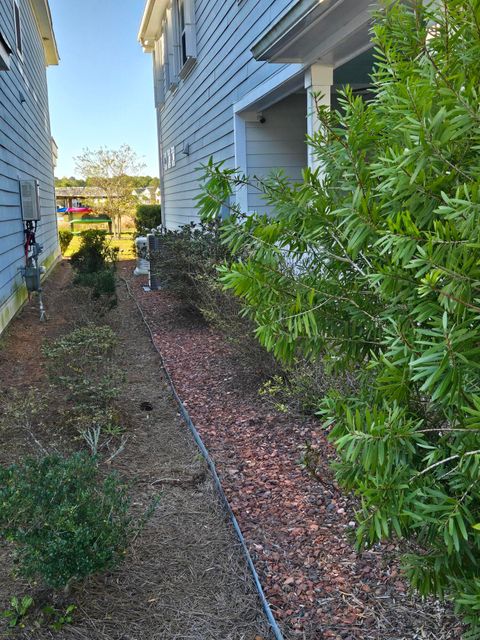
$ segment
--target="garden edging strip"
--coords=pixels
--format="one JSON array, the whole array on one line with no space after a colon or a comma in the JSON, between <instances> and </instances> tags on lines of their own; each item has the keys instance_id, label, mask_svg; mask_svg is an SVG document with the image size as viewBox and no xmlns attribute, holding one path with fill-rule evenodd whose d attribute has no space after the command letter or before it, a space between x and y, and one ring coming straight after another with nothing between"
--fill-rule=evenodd
<instances>
[{"instance_id":1,"label":"garden edging strip","mask_svg":"<svg viewBox=\"0 0 480 640\"><path fill-rule=\"evenodd\" d=\"M121 277L126 287L128 294L134 302L141 316L143 322L148 332L152 343L159 356L161 365L169 385L180 410L181 414L193 436L195 441L206 461L213 477L216 488L233 525L235 531L241 545L243 553L253 577L254 582L264 610L276 640L284 640L283 635L274 617L269 603L266 597L254 564L241 529L225 494L213 460L208 451L185 406L177 392L175 385L166 366L161 352L157 346L154 339L153 333L142 309L131 289L128 282L125 278Z\"/></svg>"}]
</instances>

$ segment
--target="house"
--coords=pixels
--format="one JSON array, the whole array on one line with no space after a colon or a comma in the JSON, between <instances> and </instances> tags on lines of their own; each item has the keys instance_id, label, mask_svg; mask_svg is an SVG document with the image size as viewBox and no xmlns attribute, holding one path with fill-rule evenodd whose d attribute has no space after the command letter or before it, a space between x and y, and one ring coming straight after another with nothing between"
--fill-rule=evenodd
<instances>
[{"instance_id":1,"label":"house","mask_svg":"<svg viewBox=\"0 0 480 640\"><path fill-rule=\"evenodd\" d=\"M313 133L317 126L312 92L321 92L326 105L336 104L337 90L348 82L357 93L368 93L373 57L370 35L372 0L175 0L147 0L138 37L145 51L153 55L155 95L158 129L163 224L168 228L175 228L196 219L195 198L199 191L198 167L210 158L250 175L264 176L279 168L292 180L300 179L304 167L316 165L306 143L307 134ZM264 205L252 188L240 187L235 197L244 210L253 210Z\"/></svg>"},{"instance_id":2,"label":"house","mask_svg":"<svg viewBox=\"0 0 480 640\"><path fill-rule=\"evenodd\" d=\"M41 216L37 231L37 242L44 247L40 261L47 270L53 266L60 254L58 238L54 189L54 176L53 165L56 153L56 146L51 137L46 72L46 66L58 64L59 59L49 7L47 0L0 0L0 334L28 296L19 268L25 265L24 240L24 225L22 218L21 184L24 196L23 211L27 206L26 189L29 188L29 210L40 210Z\"/></svg>"},{"instance_id":3,"label":"house","mask_svg":"<svg viewBox=\"0 0 480 640\"><path fill-rule=\"evenodd\" d=\"M134 189L132 193L139 201L142 204L160 204L161 200L160 189L159 187L151 186L146 187Z\"/></svg>"}]
</instances>

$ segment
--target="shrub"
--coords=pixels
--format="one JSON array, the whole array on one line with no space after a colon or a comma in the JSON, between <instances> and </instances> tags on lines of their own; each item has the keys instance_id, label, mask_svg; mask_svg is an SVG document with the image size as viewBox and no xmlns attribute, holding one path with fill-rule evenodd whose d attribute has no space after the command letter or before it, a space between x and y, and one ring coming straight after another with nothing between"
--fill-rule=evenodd
<instances>
[{"instance_id":1,"label":"shrub","mask_svg":"<svg viewBox=\"0 0 480 640\"><path fill-rule=\"evenodd\" d=\"M136 209L135 223L136 229L138 235L143 235L150 232L153 229L155 229L162 224L161 207L160 205L138 205Z\"/></svg>"},{"instance_id":2,"label":"shrub","mask_svg":"<svg viewBox=\"0 0 480 640\"><path fill-rule=\"evenodd\" d=\"M157 255L150 256L154 272L159 278L163 287L175 293L187 304L200 310L200 303L203 296L203 285L199 282L207 276L213 276L216 272L216 266L231 257L231 252L220 241L219 230L220 224L216 221L212 222L186 225L175 231L168 231L160 237L160 249Z\"/></svg>"},{"instance_id":3,"label":"shrub","mask_svg":"<svg viewBox=\"0 0 480 640\"><path fill-rule=\"evenodd\" d=\"M219 285L217 267L222 264L230 264L234 258L234 254L220 239L221 224L217 219L212 222L186 225L177 231L167 231L161 238L161 246L157 256L151 256L152 271L159 277L162 287L173 292L189 307L200 313L208 323L223 332L237 354L241 353L241 362L245 367L262 378L272 374L277 366L272 356L265 351L254 338L254 324L241 313L242 308L237 299Z\"/></svg>"},{"instance_id":4,"label":"shrub","mask_svg":"<svg viewBox=\"0 0 480 640\"><path fill-rule=\"evenodd\" d=\"M69 230L65 229L61 229L60 231L59 229L59 238L61 251L62 255L66 252L68 248L73 237L73 233Z\"/></svg>"},{"instance_id":5,"label":"shrub","mask_svg":"<svg viewBox=\"0 0 480 640\"><path fill-rule=\"evenodd\" d=\"M67 587L72 581L80 580L90 575L113 567L122 557L129 540L130 522L128 515L129 501L125 490L116 475L111 474L102 480L95 459L85 454L76 454L66 459L56 456L49 456L39 460L28 459L21 464L0 469L0 536L9 542L14 544L19 573L29 579L42 578L46 585L55 589Z\"/></svg>"},{"instance_id":6,"label":"shrub","mask_svg":"<svg viewBox=\"0 0 480 640\"><path fill-rule=\"evenodd\" d=\"M412 584L421 594L452 597L477 635L480 630L480 582L477 575L480 562L480 394L479 363L480 236L478 88L480 84L479 1L442 0L431 3L387 3L375 26L376 66L372 99L366 103L347 88L341 99L341 110L331 112L319 106L320 131L310 140L324 175L307 169L302 183L293 187L282 174L257 183L277 215L235 213L226 223L223 237L232 247L249 250L249 259L223 268L223 283L242 298L262 344L281 358L291 362L299 352L312 359L322 357L328 367L357 371L356 393L332 391L322 404L322 415L339 452L338 478L362 498L356 539L360 548L392 536L413 540L413 552L404 560ZM246 179L210 162L202 204L205 215L216 215L221 201Z\"/></svg>"},{"instance_id":7,"label":"shrub","mask_svg":"<svg viewBox=\"0 0 480 640\"><path fill-rule=\"evenodd\" d=\"M74 283L91 288L93 298L105 296L111 301L112 306L115 302L115 271L118 254L118 249L111 248L108 241L106 231L88 230L81 233L82 239L80 249L71 256L71 264L76 273Z\"/></svg>"}]
</instances>

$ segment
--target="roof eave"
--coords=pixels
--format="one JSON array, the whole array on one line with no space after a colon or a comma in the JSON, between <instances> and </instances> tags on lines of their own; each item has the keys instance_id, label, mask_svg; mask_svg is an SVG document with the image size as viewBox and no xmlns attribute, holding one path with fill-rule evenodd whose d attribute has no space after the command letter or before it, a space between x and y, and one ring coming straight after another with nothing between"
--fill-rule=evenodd
<instances>
[{"instance_id":1,"label":"roof eave","mask_svg":"<svg viewBox=\"0 0 480 640\"><path fill-rule=\"evenodd\" d=\"M325 10L328 6L332 4L332 0L301 0L285 12L254 44L251 48L254 59L261 61L269 61L273 59L279 42L284 39L288 38L289 34L301 29L303 24L311 19L312 13L318 11L321 5L325 5L321 8Z\"/></svg>"},{"instance_id":2,"label":"roof eave","mask_svg":"<svg viewBox=\"0 0 480 640\"><path fill-rule=\"evenodd\" d=\"M58 49L54 32L52 19L48 2L48 0L30 0L31 4L37 23L45 54L45 61L47 66L54 65L58 65L60 59Z\"/></svg>"},{"instance_id":3,"label":"roof eave","mask_svg":"<svg viewBox=\"0 0 480 640\"><path fill-rule=\"evenodd\" d=\"M145 52L150 52L154 50L156 40L160 37L162 28L162 20L168 5L168 0L147 0L142 19L138 35L138 39L142 46Z\"/></svg>"}]
</instances>

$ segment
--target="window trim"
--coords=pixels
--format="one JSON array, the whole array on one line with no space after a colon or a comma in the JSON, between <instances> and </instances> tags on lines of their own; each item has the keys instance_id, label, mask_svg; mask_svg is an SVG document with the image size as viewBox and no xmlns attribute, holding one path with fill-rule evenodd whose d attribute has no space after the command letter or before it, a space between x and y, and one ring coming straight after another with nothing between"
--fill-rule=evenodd
<instances>
[{"instance_id":1,"label":"window trim","mask_svg":"<svg viewBox=\"0 0 480 640\"><path fill-rule=\"evenodd\" d=\"M15 45L16 51L20 59L23 61L24 58L23 49L22 20L21 15L20 4L19 0L13 0L14 29L15 39Z\"/></svg>"}]
</instances>

